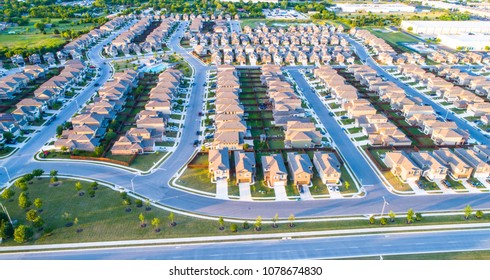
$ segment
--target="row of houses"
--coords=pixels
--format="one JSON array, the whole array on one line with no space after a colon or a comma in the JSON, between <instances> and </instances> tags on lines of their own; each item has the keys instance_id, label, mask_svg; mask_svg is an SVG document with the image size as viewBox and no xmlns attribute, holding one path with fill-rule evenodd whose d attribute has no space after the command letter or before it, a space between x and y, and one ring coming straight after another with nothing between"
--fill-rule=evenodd
<instances>
[{"instance_id":1,"label":"row of houses","mask_svg":"<svg viewBox=\"0 0 490 280\"><path fill-rule=\"evenodd\" d=\"M285 164L282 154L274 154L261 157L261 164L265 182L270 188L285 186L288 180L288 176L295 186L310 186L313 176L314 166L323 183L329 185L335 185L340 182L341 172L341 164L334 153L316 151L313 155L313 163L307 154L299 154L295 152L287 153ZM234 167L236 184L247 183L254 184L256 179L256 161L254 152L234 151L233 153L235 166ZM230 166L229 150L226 148L218 150L210 150L208 156L208 171L213 182L224 180L229 181L231 173ZM286 169L286 162L288 166Z\"/></svg>"},{"instance_id":2,"label":"row of houses","mask_svg":"<svg viewBox=\"0 0 490 280\"><path fill-rule=\"evenodd\" d=\"M490 164L488 164L490 157L490 150L488 146L477 145L471 149L457 148L453 150L446 148L441 149L430 152L426 151L414 152L409 153L400 151L389 152L385 154L384 162L394 175L398 176L403 182L420 180L421 175L430 181L444 180L447 175L456 180L466 179L473 177L485 180L490 176Z\"/></svg>"},{"instance_id":3,"label":"row of houses","mask_svg":"<svg viewBox=\"0 0 490 280\"><path fill-rule=\"evenodd\" d=\"M158 27L153 30L146 38L144 42L140 44L141 49L143 52L147 52L158 51L162 50L162 45L165 39L168 35L171 29L176 22L173 18L166 18L161 21Z\"/></svg>"},{"instance_id":4,"label":"row of houses","mask_svg":"<svg viewBox=\"0 0 490 280\"><path fill-rule=\"evenodd\" d=\"M19 93L32 81L36 79L45 75L46 69L37 65L29 65L24 67L23 71L19 73L10 74L4 77L0 78L0 100L6 100L14 98L15 95Z\"/></svg>"},{"instance_id":5,"label":"row of houses","mask_svg":"<svg viewBox=\"0 0 490 280\"><path fill-rule=\"evenodd\" d=\"M348 67L348 71L354 74L355 78L365 85L379 97L381 101L389 102L392 109L399 112L401 116L405 117L405 121L409 124L417 127L424 133L430 136L436 145L461 145L467 142L469 137L468 133L458 128L456 124L452 122L445 122L439 118L432 107L423 104L421 100L407 97L404 90L391 82L384 82L377 77L376 71L368 66L353 65ZM398 67L408 69L421 67L414 65L402 65Z\"/></svg>"},{"instance_id":6,"label":"row of houses","mask_svg":"<svg viewBox=\"0 0 490 280\"><path fill-rule=\"evenodd\" d=\"M284 143L286 148L309 148L321 145L322 135L316 128L314 123L310 119L306 117L302 104L302 100L298 98L293 87L286 80L279 65L262 65L261 83L267 87L267 94L272 104L273 118L273 125L284 128L285 138Z\"/></svg>"},{"instance_id":7,"label":"row of houses","mask_svg":"<svg viewBox=\"0 0 490 280\"><path fill-rule=\"evenodd\" d=\"M364 44L371 47L378 61L383 64L425 64L425 58L417 53L410 53L406 52L399 54L384 40L374 35L368 30L362 29L358 29L354 27L349 31L351 35L362 40Z\"/></svg>"},{"instance_id":8,"label":"row of houses","mask_svg":"<svg viewBox=\"0 0 490 280\"><path fill-rule=\"evenodd\" d=\"M135 71L131 70L124 70L126 71L114 74L113 79L105 83L103 87L99 89L97 96L93 98L91 103L86 106L79 114L74 115L71 119L72 127L64 130L54 144L55 149L60 150L68 149L69 151L76 150L93 152L106 133L109 123L116 118L117 113L121 111L126 103L127 95L137 84L140 75Z\"/></svg>"},{"instance_id":9,"label":"row of houses","mask_svg":"<svg viewBox=\"0 0 490 280\"><path fill-rule=\"evenodd\" d=\"M432 52L427 55L427 58L437 63L441 63L456 64L460 63L467 64L469 63L474 64L479 64L483 63L486 64L490 64L490 56L483 57L481 54L474 52L459 52L453 53L442 49L438 49Z\"/></svg>"},{"instance_id":10,"label":"row of houses","mask_svg":"<svg viewBox=\"0 0 490 280\"><path fill-rule=\"evenodd\" d=\"M127 133L116 141L111 149L111 153L115 155L122 155L141 154L145 152L153 152L155 149L155 142L162 142L167 121L171 112L171 103L173 98L177 92L182 78L182 74L179 70L173 69L167 69L159 75L157 85L149 92L149 100L145 105L145 109L138 113L135 119L136 123L136 127L131 128Z\"/></svg>"},{"instance_id":11,"label":"row of houses","mask_svg":"<svg viewBox=\"0 0 490 280\"><path fill-rule=\"evenodd\" d=\"M490 103L486 102L483 98L474 93L484 95L490 88L490 82L483 76L475 76L462 72L458 69L455 69L443 67L435 68L439 76L413 65L398 66L398 71L405 76L410 78L421 86L427 87L431 91L438 97L441 97L448 102L452 102L457 108L466 109L467 114L470 116L478 117L490 114ZM473 93L469 90L476 91Z\"/></svg>"},{"instance_id":12,"label":"row of houses","mask_svg":"<svg viewBox=\"0 0 490 280\"><path fill-rule=\"evenodd\" d=\"M144 33L154 20L152 16L142 16L142 18L133 25L127 30L123 32L118 36L108 45L104 47L106 53L113 56L117 56L120 51L125 54L129 54L131 50L132 51L137 53L141 53L141 49L139 45L132 42L136 37Z\"/></svg>"},{"instance_id":13,"label":"row of houses","mask_svg":"<svg viewBox=\"0 0 490 280\"><path fill-rule=\"evenodd\" d=\"M215 123L216 129L212 145L212 149L221 149L226 148L232 150L239 150L243 149L244 139L247 129L246 123L243 121L244 111L244 107L240 104L239 97L240 92L241 92L238 74L234 66L230 65L222 65L217 68L216 96L215 107L216 105Z\"/></svg>"}]
</instances>

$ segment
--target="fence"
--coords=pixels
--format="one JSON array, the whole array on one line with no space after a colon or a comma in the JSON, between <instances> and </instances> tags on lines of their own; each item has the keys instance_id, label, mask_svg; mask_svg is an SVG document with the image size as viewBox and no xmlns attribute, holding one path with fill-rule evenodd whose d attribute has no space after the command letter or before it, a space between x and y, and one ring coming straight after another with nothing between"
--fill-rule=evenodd
<instances>
[{"instance_id":1,"label":"fence","mask_svg":"<svg viewBox=\"0 0 490 280\"><path fill-rule=\"evenodd\" d=\"M127 162L116 160L111 159L107 158L97 157L77 156L70 155L70 159L85 160L89 160L105 162L117 164L129 167L134 160L136 158L137 154L133 154L129 161Z\"/></svg>"}]
</instances>

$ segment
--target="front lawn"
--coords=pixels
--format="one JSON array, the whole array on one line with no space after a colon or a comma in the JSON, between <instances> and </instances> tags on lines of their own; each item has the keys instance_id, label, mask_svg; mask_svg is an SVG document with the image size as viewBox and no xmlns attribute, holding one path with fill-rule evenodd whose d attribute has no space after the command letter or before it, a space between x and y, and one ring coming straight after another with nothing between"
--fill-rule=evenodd
<instances>
[{"instance_id":1,"label":"front lawn","mask_svg":"<svg viewBox=\"0 0 490 280\"><path fill-rule=\"evenodd\" d=\"M215 194L216 192L216 184L211 183L211 178L209 177L209 173L207 168L187 168L182 174L175 182L185 187Z\"/></svg>"}]
</instances>

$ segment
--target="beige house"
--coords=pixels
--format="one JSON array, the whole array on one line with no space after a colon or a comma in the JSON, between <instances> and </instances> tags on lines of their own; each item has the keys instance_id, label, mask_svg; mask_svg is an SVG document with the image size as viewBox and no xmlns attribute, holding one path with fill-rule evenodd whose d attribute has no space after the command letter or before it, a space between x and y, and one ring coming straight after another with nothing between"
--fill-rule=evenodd
<instances>
[{"instance_id":1,"label":"beige house","mask_svg":"<svg viewBox=\"0 0 490 280\"><path fill-rule=\"evenodd\" d=\"M340 180L341 174L341 165L334 153L316 151L313 156L313 162L316 169L321 179L324 184L338 184Z\"/></svg>"},{"instance_id":2,"label":"beige house","mask_svg":"<svg viewBox=\"0 0 490 280\"><path fill-rule=\"evenodd\" d=\"M442 164L428 152L424 151L422 152L414 152L409 155L415 163L422 169L422 175L426 178L431 181L439 179L440 181L446 177L448 170L448 168Z\"/></svg>"},{"instance_id":3,"label":"beige house","mask_svg":"<svg viewBox=\"0 0 490 280\"><path fill-rule=\"evenodd\" d=\"M287 153L287 159L290 172L290 176L292 181L293 181L294 185L311 185L311 180L313 176L313 165L307 154L298 154L295 152Z\"/></svg>"},{"instance_id":4,"label":"beige house","mask_svg":"<svg viewBox=\"0 0 490 280\"><path fill-rule=\"evenodd\" d=\"M450 169L449 175L456 179L468 179L471 175L473 173L473 169L470 165L466 163L460 158L450 150L447 148L437 150L433 151L433 156L443 164Z\"/></svg>"},{"instance_id":5,"label":"beige house","mask_svg":"<svg viewBox=\"0 0 490 280\"><path fill-rule=\"evenodd\" d=\"M268 156L262 156L261 161L264 177L264 181L266 181L269 187L274 187L285 186L287 182L287 176L288 174L281 154L273 154Z\"/></svg>"},{"instance_id":6,"label":"beige house","mask_svg":"<svg viewBox=\"0 0 490 280\"><path fill-rule=\"evenodd\" d=\"M208 159L208 170L213 182L216 182L222 180L229 180L230 176L230 164L228 152L227 148L216 150L209 150Z\"/></svg>"},{"instance_id":7,"label":"beige house","mask_svg":"<svg viewBox=\"0 0 490 280\"><path fill-rule=\"evenodd\" d=\"M490 165L480 157L479 157L477 152L473 150L460 148L455 148L457 149L454 149L455 154L459 156L462 160L469 164L473 169L472 177L482 178L485 179L490 176Z\"/></svg>"},{"instance_id":8,"label":"beige house","mask_svg":"<svg viewBox=\"0 0 490 280\"><path fill-rule=\"evenodd\" d=\"M255 156L253 152L234 151L234 156L235 168L236 184L244 183L248 183L253 184L255 181L256 165Z\"/></svg>"},{"instance_id":9,"label":"beige house","mask_svg":"<svg viewBox=\"0 0 490 280\"><path fill-rule=\"evenodd\" d=\"M418 180L422 174L422 170L413 163L403 152L399 151L393 152L387 152L384 161L385 165L390 168L392 173L399 178L402 182L413 181Z\"/></svg>"}]
</instances>

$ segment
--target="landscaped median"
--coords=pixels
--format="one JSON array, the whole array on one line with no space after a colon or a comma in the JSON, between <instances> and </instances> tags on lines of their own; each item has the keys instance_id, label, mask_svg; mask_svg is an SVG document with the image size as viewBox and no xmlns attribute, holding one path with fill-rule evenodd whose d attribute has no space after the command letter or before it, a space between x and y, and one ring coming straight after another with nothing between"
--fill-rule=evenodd
<instances>
[{"instance_id":1,"label":"landscaped median","mask_svg":"<svg viewBox=\"0 0 490 280\"><path fill-rule=\"evenodd\" d=\"M296 219L293 215L274 218L275 214L273 210L261 216L261 224L254 219L245 220L241 219L222 219L174 210L164 210L158 205L113 189L104 182L94 183L91 179L75 178L67 179L51 171L48 177L38 177L28 176L2 193L0 200L7 209L17 231L26 232L25 239L18 238L16 243L10 235L0 246L14 246L21 243L29 245L129 240L162 239L207 236L215 237L252 234L259 238L261 234L285 233L313 236L327 234L321 231L356 229L352 234L363 232L372 233L386 231L430 230L419 226L463 224L466 228L472 224L477 228L490 221L490 214L477 211L468 207L458 212L427 216L410 211L406 213L387 213L384 218L348 217L317 219ZM4 215L0 215L1 220L8 222ZM237 232L233 232L233 225L236 225ZM337 232L337 236L349 233ZM335 231L328 234L335 235Z\"/></svg>"}]
</instances>

